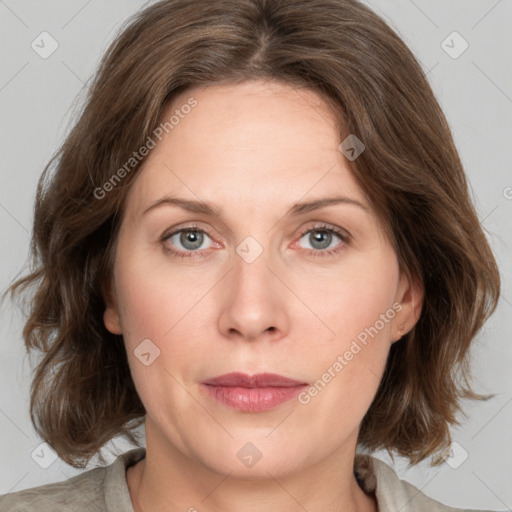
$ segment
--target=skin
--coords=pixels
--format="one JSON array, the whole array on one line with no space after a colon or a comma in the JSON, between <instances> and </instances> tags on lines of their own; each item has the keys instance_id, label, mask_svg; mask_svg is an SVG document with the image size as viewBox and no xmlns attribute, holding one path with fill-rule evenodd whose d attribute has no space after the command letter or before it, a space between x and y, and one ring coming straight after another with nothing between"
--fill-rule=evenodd
<instances>
[{"instance_id":1,"label":"skin","mask_svg":"<svg viewBox=\"0 0 512 512\"><path fill-rule=\"evenodd\" d=\"M107 302L103 321L110 332L123 335L136 388L146 409L146 458L127 470L127 481L135 511L197 510L230 512L377 511L376 501L361 490L352 473L359 426L377 391L391 344L414 326L420 314L424 291L400 271L397 258L364 194L351 173L350 163L338 149L339 136L331 110L316 93L280 83L252 80L236 85L218 85L191 89L179 95L169 107L166 118L193 96L199 104L150 152L127 197L116 251L111 298ZM365 328L370 327L397 302L402 308L306 406L293 399L268 412L241 412L212 400L200 389L202 380L234 371L251 374L269 371L312 384L319 379ZM171 195L213 203L222 209L222 217L192 212L170 204L142 213L164 195ZM286 214L293 204L340 194L360 202L365 208L347 203L336 204L296 216ZM163 236L193 223L206 232L199 250L194 250L194 242L178 234L164 241ZM235 251L247 236L253 237L264 251L250 264ZM160 356L146 367L133 352L148 337L160 351ZM246 443L253 443L261 453L261 459L249 469L236 455ZM347 243L334 234L323 245L312 237L322 233L324 224L351 234ZM164 248L188 254L195 252L195 258L177 258ZM317 255L330 249L339 249L338 253Z\"/></svg>"}]
</instances>

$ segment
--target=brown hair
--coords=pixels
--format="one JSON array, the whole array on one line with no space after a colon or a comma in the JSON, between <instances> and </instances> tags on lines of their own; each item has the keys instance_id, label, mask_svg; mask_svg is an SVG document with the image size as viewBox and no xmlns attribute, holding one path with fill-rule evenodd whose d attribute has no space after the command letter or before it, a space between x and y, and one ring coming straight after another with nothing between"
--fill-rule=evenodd
<instances>
[{"instance_id":1,"label":"brown hair","mask_svg":"<svg viewBox=\"0 0 512 512\"><path fill-rule=\"evenodd\" d=\"M379 215L396 252L401 268L419 277L426 292L423 309L415 328L392 346L383 379L372 404L362 422L358 441L361 448L392 450L416 463L451 443L449 424L457 424L461 397L484 398L470 390L468 359L470 342L496 307L500 291L499 271L471 201L464 172L446 120L418 62L396 33L376 13L354 0L167 0L150 5L127 22L107 51L92 82L83 108L70 134L46 166L38 184L35 206L30 273L10 286L11 296L33 284L36 288L30 302L30 314L22 333L28 350L39 349L43 355L32 381L30 411L35 430L68 463L81 468L111 439L119 434L136 443L133 428L142 422L145 411L132 380L122 337L107 332L102 319L108 294L117 237L127 191L141 163L112 179L134 153L152 139L166 107L177 94L193 86L238 82L253 78L274 80L315 91L332 107L340 122L340 141L354 133L367 149L350 165L358 182Z\"/></svg>"}]
</instances>

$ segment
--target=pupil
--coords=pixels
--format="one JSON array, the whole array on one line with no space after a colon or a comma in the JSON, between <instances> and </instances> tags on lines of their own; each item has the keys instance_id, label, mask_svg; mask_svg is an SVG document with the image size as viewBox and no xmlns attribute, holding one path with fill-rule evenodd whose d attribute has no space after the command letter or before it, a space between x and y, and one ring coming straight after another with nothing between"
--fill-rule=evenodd
<instances>
[{"instance_id":1,"label":"pupil","mask_svg":"<svg viewBox=\"0 0 512 512\"><path fill-rule=\"evenodd\" d=\"M315 231L317 232L312 232L311 237L314 242L320 242L320 247L317 246L316 248L322 249L328 247L330 243L330 238L332 235L326 231ZM314 243L311 244L315 247ZM323 243L322 241L323 238Z\"/></svg>"},{"instance_id":2,"label":"pupil","mask_svg":"<svg viewBox=\"0 0 512 512\"><path fill-rule=\"evenodd\" d=\"M195 231L187 231L181 233L180 241L184 247L191 249L196 249L201 246L202 242L202 234Z\"/></svg>"}]
</instances>

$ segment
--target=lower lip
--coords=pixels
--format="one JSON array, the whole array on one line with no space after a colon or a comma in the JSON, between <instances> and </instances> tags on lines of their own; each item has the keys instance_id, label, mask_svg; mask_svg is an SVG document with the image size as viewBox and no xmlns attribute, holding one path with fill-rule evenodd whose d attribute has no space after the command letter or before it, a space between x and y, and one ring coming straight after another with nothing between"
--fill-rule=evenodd
<instances>
[{"instance_id":1,"label":"lower lip","mask_svg":"<svg viewBox=\"0 0 512 512\"><path fill-rule=\"evenodd\" d=\"M288 387L245 388L239 387L218 386L202 384L201 387L213 398L219 402L237 410L248 412L261 412L273 409L286 402L296 397L307 385Z\"/></svg>"}]
</instances>

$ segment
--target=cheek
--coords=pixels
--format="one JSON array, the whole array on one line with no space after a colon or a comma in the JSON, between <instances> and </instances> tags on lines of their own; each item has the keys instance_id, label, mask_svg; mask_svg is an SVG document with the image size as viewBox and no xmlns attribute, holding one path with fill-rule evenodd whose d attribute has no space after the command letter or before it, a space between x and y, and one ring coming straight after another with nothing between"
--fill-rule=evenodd
<instances>
[{"instance_id":1,"label":"cheek","mask_svg":"<svg viewBox=\"0 0 512 512\"><path fill-rule=\"evenodd\" d=\"M391 325L398 309L394 299L399 276L397 260L392 253L380 253L380 258L360 260L351 267L340 272L334 284L323 287L321 293L317 293L316 311L324 324L323 336L316 338L318 344L306 347L308 363L313 370L316 381L303 396L303 403L314 402L324 410L329 410L339 423L351 427L347 422L361 419L370 405L376 392L385 367L391 341Z\"/></svg>"},{"instance_id":2,"label":"cheek","mask_svg":"<svg viewBox=\"0 0 512 512\"><path fill-rule=\"evenodd\" d=\"M165 257L161 255L148 255L136 247L128 248L128 245L124 250L125 257L118 262L116 277L116 287L120 303L121 321L126 340L131 344L139 342L146 338L157 340L164 340L178 323L199 300L204 292L198 278L188 274L177 266L173 267L165 264Z\"/></svg>"},{"instance_id":3,"label":"cheek","mask_svg":"<svg viewBox=\"0 0 512 512\"><path fill-rule=\"evenodd\" d=\"M154 266L142 265L140 259L134 258L130 261L126 261L124 266L119 266L119 271L116 277L116 286L119 296L122 330L130 368L134 383L140 397L150 415L161 409L164 397L170 406L175 405L181 388L172 386L175 382L174 375L181 380L176 371L176 366L182 370L187 368L192 364L190 346L183 337L183 329L190 326L187 312L191 309L189 298L183 299L184 292L176 282L171 281ZM187 329L187 337L193 338L197 335L194 329ZM182 333L178 343L172 343ZM168 282L174 282L171 287Z\"/></svg>"},{"instance_id":4,"label":"cheek","mask_svg":"<svg viewBox=\"0 0 512 512\"><path fill-rule=\"evenodd\" d=\"M310 435L322 438L328 437L334 448L349 432L355 432L374 399L384 371L390 346L390 323L380 320L379 315L386 311L387 302L370 296L362 313L351 308L333 316L331 320L336 336L329 341L325 341L314 347L308 346L303 357L307 362L312 377L310 385L299 398L299 402L304 405L304 421L309 423Z\"/></svg>"},{"instance_id":5,"label":"cheek","mask_svg":"<svg viewBox=\"0 0 512 512\"><path fill-rule=\"evenodd\" d=\"M398 262L393 252L381 249L371 254L362 256L355 253L340 265L339 269L309 284L303 294L314 305L315 311L323 324L322 332L325 339L342 345L359 336L364 339L364 333L376 326L382 338L390 335L391 321L396 312L393 307L399 276Z\"/></svg>"},{"instance_id":6,"label":"cheek","mask_svg":"<svg viewBox=\"0 0 512 512\"><path fill-rule=\"evenodd\" d=\"M149 403L157 396L169 396L169 385L174 382L170 376L162 371L166 370L182 381L183 374L189 375L204 351L205 332L211 332L211 325L204 325L212 317L206 314L205 308L209 302L203 299L212 286L211 280L195 276L191 272L175 270L158 265L133 251L131 257L119 262L116 275L116 288L118 292L124 341L128 355L131 371L138 391L145 404ZM156 391L162 386L160 394Z\"/></svg>"}]
</instances>

